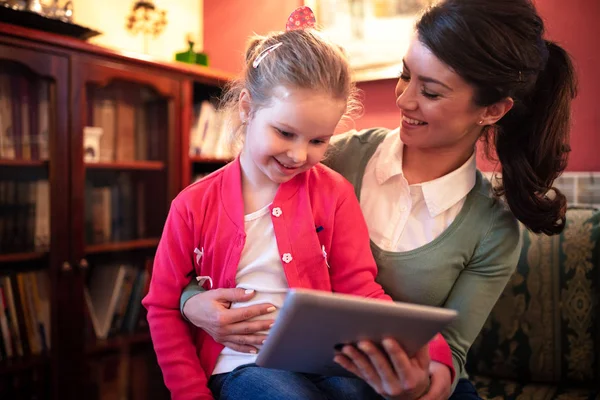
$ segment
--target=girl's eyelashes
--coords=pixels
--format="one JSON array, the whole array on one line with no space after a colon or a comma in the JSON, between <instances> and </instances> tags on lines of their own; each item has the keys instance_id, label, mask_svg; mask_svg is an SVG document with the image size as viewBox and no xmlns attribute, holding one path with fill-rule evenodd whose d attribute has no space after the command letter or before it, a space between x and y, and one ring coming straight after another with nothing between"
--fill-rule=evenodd
<instances>
[{"instance_id":1,"label":"girl's eyelashes","mask_svg":"<svg viewBox=\"0 0 600 400\"><path fill-rule=\"evenodd\" d=\"M293 133L288 132L277 128L273 128L278 132L279 135L286 139L293 139L296 135ZM316 145L320 145L325 144L329 142L329 139L314 139L310 141L310 143Z\"/></svg>"},{"instance_id":2,"label":"girl's eyelashes","mask_svg":"<svg viewBox=\"0 0 600 400\"><path fill-rule=\"evenodd\" d=\"M402 81L409 82L410 80L410 76L407 74L401 73L400 78Z\"/></svg>"},{"instance_id":3,"label":"girl's eyelashes","mask_svg":"<svg viewBox=\"0 0 600 400\"><path fill-rule=\"evenodd\" d=\"M277 128L274 129L279 133L279 134L285 138L291 138L295 135L293 133L287 132Z\"/></svg>"}]
</instances>

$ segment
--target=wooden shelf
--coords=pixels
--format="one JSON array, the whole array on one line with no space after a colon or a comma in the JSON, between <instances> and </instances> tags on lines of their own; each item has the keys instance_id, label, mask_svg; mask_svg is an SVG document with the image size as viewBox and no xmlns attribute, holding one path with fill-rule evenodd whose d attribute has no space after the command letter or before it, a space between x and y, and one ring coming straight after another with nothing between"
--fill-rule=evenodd
<instances>
[{"instance_id":1,"label":"wooden shelf","mask_svg":"<svg viewBox=\"0 0 600 400\"><path fill-rule=\"evenodd\" d=\"M25 252L23 253L16 253L0 254L0 263L17 262L31 261L40 260L48 256L48 252Z\"/></svg>"},{"instance_id":2,"label":"wooden shelf","mask_svg":"<svg viewBox=\"0 0 600 400\"><path fill-rule=\"evenodd\" d=\"M34 160L12 159L0 159L0 166L3 167L48 167L48 160Z\"/></svg>"},{"instance_id":3,"label":"wooden shelf","mask_svg":"<svg viewBox=\"0 0 600 400\"><path fill-rule=\"evenodd\" d=\"M124 251L142 249L148 248L152 248L157 246L159 242L159 238L150 238L148 239L139 239L130 241L116 242L89 245L85 247L85 251L87 254L91 254L111 252Z\"/></svg>"},{"instance_id":4,"label":"wooden shelf","mask_svg":"<svg viewBox=\"0 0 600 400\"><path fill-rule=\"evenodd\" d=\"M175 73L184 74L200 82L211 85L223 84L231 80L235 79L235 75L231 73L208 67L180 62L173 62L155 59L150 56L141 54L110 49L95 45L79 39L62 35L52 33L44 32L40 35L40 31L7 23L0 23L0 32L4 36L13 37L23 40L29 40L33 42L84 54L92 54L95 56L102 56L112 59L117 62L135 65L143 68L150 67L170 73Z\"/></svg>"},{"instance_id":5,"label":"wooden shelf","mask_svg":"<svg viewBox=\"0 0 600 400\"><path fill-rule=\"evenodd\" d=\"M165 169L165 163L161 161L128 161L126 162L109 162L89 163L85 163L85 167L88 169L109 170L139 170L156 171L160 171Z\"/></svg>"},{"instance_id":6,"label":"wooden shelf","mask_svg":"<svg viewBox=\"0 0 600 400\"><path fill-rule=\"evenodd\" d=\"M151 343L151 337L149 332L138 332L140 333L128 334L122 334L113 338L109 338L104 340L96 340L92 346L86 349L86 354L91 355L117 351L127 351L132 346L138 344Z\"/></svg>"},{"instance_id":7,"label":"wooden shelf","mask_svg":"<svg viewBox=\"0 0 600 400\"><path fill-rule=\"evenodd\" d=\"M23 357L19 357L12 359L0 362L0 375L11 373L15 373L21 371L35 368L49 364L49 357L46 355L34 355L36 356Z\"/></svg>"},{"instance_id":8,"label":"wooden shelf","mask_svg":"<svg viewBox=\"0 0 600 400\"><path fill-rule=\"evenodd\" d=\"M210 164L225 164L233 160L231 159L210 158L206 157L196 156L194 157L190 157L190 161L191 163Z\"/></svg>"}]
</instances>

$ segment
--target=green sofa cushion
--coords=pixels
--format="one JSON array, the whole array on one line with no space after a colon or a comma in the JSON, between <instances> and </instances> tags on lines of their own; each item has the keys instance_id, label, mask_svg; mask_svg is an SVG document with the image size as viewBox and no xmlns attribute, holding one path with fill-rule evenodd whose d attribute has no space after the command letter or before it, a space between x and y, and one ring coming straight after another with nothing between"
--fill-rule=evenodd
<instances>
[{"instance_id":1,"label":"green sofa cushion","mask_svg":"<svg viewBox=\"0 0 600 400\"><path fill-rule=\"evenodd\" d=\"M523 248L517 268L468 355L467 368L474 381L481 383L476 385L483 389L486 378L493 378L490 382L501 385L498 379L506 379L524 383L537 382L553 384L554 391L559 394L556 384L587 387L599 387L600 374L600 212L589 209L568 209L566 227L561 235L550 237L536 235L523 230ZM526 386L511 383L521 388Z\"/></svg>"}]
</instances>

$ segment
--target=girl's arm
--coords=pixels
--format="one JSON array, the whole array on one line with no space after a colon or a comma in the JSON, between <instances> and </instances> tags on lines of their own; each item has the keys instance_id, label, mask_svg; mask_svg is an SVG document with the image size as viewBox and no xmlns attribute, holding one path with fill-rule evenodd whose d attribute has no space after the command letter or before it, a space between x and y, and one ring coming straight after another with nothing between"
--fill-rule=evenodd
<instances>
[{"instance_id":1,"label":"girl's arm","mask_svg":"<svg viewBox=\"0 0 600 400\"><path fill-rule=\"evenodd\" d=\"M165 383L171 393L173 399L213 399L212 395L207 386L207 379L196 352L194 330L181 316L179 306L181 292L191 279L187 276L193 269L193 233L190 224L178 209L176 199L172 204L155 257L149 292L142 302L148 311L147 317L154 347L164 378Z\"/></svg>"}]
</instances>

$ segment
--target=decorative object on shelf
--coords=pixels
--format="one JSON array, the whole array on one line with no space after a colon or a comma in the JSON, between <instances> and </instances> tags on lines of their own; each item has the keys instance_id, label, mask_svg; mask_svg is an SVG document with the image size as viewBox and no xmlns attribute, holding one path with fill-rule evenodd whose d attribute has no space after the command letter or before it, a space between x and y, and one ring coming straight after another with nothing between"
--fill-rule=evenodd
<instances>
[{"instance_id":1,"label":"decorative object on shelf","mask_svg":"<svg viewBox=\"0 0 600 400\"><path fill-rule=\"evenodd\" d=\"M148 46L149 36L152 35L154 39L159 36L167 25L166 10L162 10L156 7L153 0L136 0L132 6L132 10L127 19L126 29L134 35L141 33L144 35L144 52L148 54Z\"/></svg>"},{"instance_id":2,"label":"decorative object on shelf","mask_svg":"<svg viewBox=\"0 0 600 400\"><path fill-rule=\"evenodd\" d=\"M52 0L52 2L39 0L8 0L4 1L0 0L0 5L16 10L23 11L28 11L50 18L58 19L62 21L71 23L73 20L74 6L71 0L66 1L62 7L59 3L59 0Z\"/></svg>"},{"instance_id":3,"label":"decorative object on shelf","mask_svg":"<svg viewBox=\"0 0 600 400\"><path fill-rule=\"evenodd\" d=\"M34 12L40 14L45 15L44 8L40 0L29 0L26 9L32 12Z\"/></svg>"},{"instance_id":4,"label":"decorative object on shelf","mask_svg":"<svg viewBox=\"0 0 600 400\"><path fill-rule=\"evenodd\" d=\"M11 8L15 10L26 10L27 8L27 3L29 3L25 0L2 0L4 1L0 1L0 5Z\"/></svg>"},{"instance_id":5,"label":"decorative object on shelf","mask_svg":"<svg viewBox=\"0 0 600 400\"><path fill-rule=\"evenodd\" d=\"M101 32L76 24L72 23L74 11L73 3L69 1L60 6L58 0L54 0L52 4L47 6L43 4L38 0L18 1L13 0L9 1L0 2L0 22L27 27L53 33L74 37L78 39L85 40L101 34Z\"/></svg>"},{"instance_id":6,"label":"decorative object on shelf","mask_svg":"<svg viewBox=\"0 0 600 400\"><path fill-rule=\"evenodd\" d=\"M99 127L84 127L84 161L87 162L100 162L100 138L103 133L103 128Z\"/></svg>"},{"instance_id":7,"label":"decorative object on shelf","mask_svg":"<svg viewBox=\"0 0 600 400\"><path fill-rule=\"evenodd\" d=\"M67 22L71 23L73 20L74 9L72 1L66 1L62 7L59 4L59 0L54 0L52 4L48 6L43 7L43 12L46 16L57 19ZM39 0L30 0L30 5L29 7L30 11L33 11L31 3L37 2L39 5Z\"/></svg>"},{"instance_id":8,"label":"decorative object on shelf","mask_svg":"<svg viewBox=\"0 0 600 400\"><path fill-rule=\"evenodd\" d=\"M208 58L207 54L203 53L196 53L193 48L195 43L193 39L191 34L188 34L186 38L189 46L187 51L183 52L176 53L175 57L176 61L178 61L193 64L197 64L205 66L208 66Z\"/></svg>"}]
</instances>

